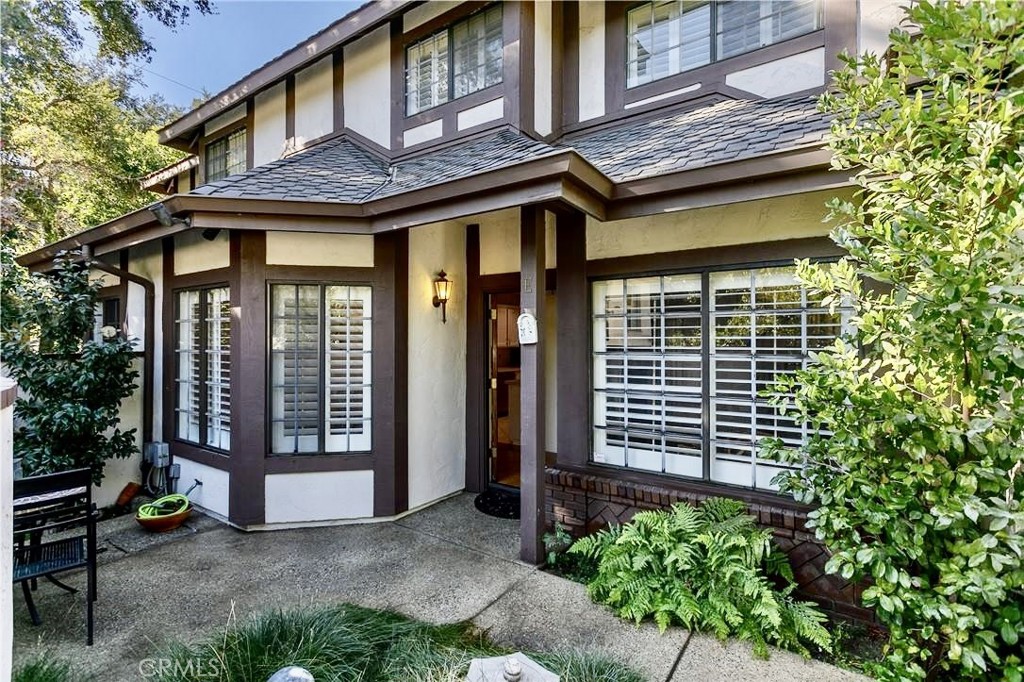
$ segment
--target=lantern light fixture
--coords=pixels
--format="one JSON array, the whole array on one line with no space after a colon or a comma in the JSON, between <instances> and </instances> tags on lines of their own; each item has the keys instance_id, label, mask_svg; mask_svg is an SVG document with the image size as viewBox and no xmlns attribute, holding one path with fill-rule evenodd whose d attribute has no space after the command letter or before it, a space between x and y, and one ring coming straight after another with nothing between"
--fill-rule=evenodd
<instances>
[{"instance_id":1,"label":"lantern light fixture","mask_svg":"<svg viewBox=\"0 0 1024 682\"><path fill-rule=\"evenodd\" d=\"M446 306L450 299L451 295L453 282L447 278L445 271L441 270L438 274L433 283L434 290L433 307L441 307L442 317L442 322L446 324Z\"/></svg>"}]
</instances>

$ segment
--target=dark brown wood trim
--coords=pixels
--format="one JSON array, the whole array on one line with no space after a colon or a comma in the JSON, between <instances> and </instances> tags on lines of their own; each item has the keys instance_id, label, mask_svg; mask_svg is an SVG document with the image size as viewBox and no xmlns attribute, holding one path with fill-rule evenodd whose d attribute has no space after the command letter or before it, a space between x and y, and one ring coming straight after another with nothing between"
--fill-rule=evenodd
<instances>
[{"instance_id":1,"label":"dark brown wood trim","mask_svg":"<svg viewBox=\"0 0 1024 682\"><path fill-rule=\"evenodd\" d=\"M245 102L246 110L245 124L247 129L246 140L246 166L247 170L251 170L254 166L255 152L255 98L250 98ZM195 187L195 177L193 174L191 189ZM195 172L195 168L193 168L193 173Z\"/></svg>"},{"instance_id":2,"label":"dark brown wood trim","mask_svg":"<svg viewBox=\"0 0 1024 682\"><path fill-rule=\"evenodd\" d=\"M266 457L264 470L266 475L294 473L304 473L369 470L374 469L374 456L370 454L324 454L322 455L276 455Z\"/></svg>"},{"instance_id":3,"label":"dark brown wood trim","mask_svg":"<svg viewBox=\"0 0 1024 682\"><path fill-rule=\"evenodd\" d=\"M579 8L577 0L569 0L562 4L563 32L565 39L564 43L562 81L562 129L579 121L579 57Z\"/></svg>"},{"instance_id":4,"label":"dark brown wood trim","mask_svg":"<svg viewBox=\"0 0 1024 682\"><path fill-rule=\"evenodd\" d=\"M557 383L560 388L557 403L557 458L559 463L582 465L589 460L590 445L589 361L590 336L589 299L586 251L586 216L578 212L567 215L558 215L556 229L556 244L558 283L557 350Z\"/></svg>"},{"instance_id":5,"label":"dark brown wood trim","mask_svg":"<svg viewBox=\"0 0 1024 682\"><path fill-rule=\"evenodd\" d=\"M268 282L287 281L305 281L329 283L356 283L360 284L373 283L382 278L377 269L377 261L374 266L370 267L305 266L295 265L265 265L265 275Z\"/></svg>"},{"instance_id":6,"label":"dark brown wood trim","mask_svg":"<svg viewBox=\"0 0 1024 682\"><path fill-rule=\"evenodd\" d=\"M171 273L168 278L171 290L176 290L209 286L219 284L229 284L233 275L233 267L228 267L224 268L220 268L197 272L178 275Z\"/></svg>"},{"instance_id":7,"label":"dark brown wood trim","mask_svg":"<svg viewBox=\"0 0 1024 682\"><path fill-rule=\"evenodd\" d=\"M333 124L332 128L334 132L339 132L344 130L344 61L343 50L338 50L332 54L332 76Z\"/></svg>"},{"instance_id":8,"label":"dark brown wood trim","mask_svg":"<svg viewBox=\"0 0 1024 682\"><path fill-rule=\"evenodd\" d=\"M620 467L589 463L582 466L563 465L559 464L557 468L564 471L585 476L593 476L611 480L617 480L674 491L695 493L704 496L724 496L740 500L748 504L763 505L796 512L806 512L812 508L798 503L789 496L724 484L712 483L663 474L656 474Z\"/></svg>"},{"instance_id":9,"label":"dark brown wood trim","mask_svg":"<svg viewBox=\"0 0 1024 682\"><path fill-rule=\"evenodd\" d=\"M536 565L543 562L544 551L542 538L545 531L545 394L545 344L544 333L539 333L537 343L520 345L521 366L521 427L520 442L521 464L520 503L521 511L520 534L521 538L520 559L526 563ZM538 207L523 207L521 211L520 241L521 265L520 306L525 311L530 311L538 321L539 331L543 332L546 302L545 292L538 282L544 277L546 260L545 211Z\"/></svg>"},{"instance_id":10,"label":"dark brown wood trim","mask_svg":"<svg viewBox=\"0 0 1024 682\"><path fill-rule=\"evenodd\" d=\"M169 442L173 439L175 432L174 407L174 379L176 366L174 348L174 316L171 280L174 272L174 237L166 237L161 240L162 252L162 307L161 313L162 340L162 394L162 441Z\"/></svg>"},{"instance_id":11,"label":"dark brown wood trim","mask_svg":"<svg viewBox=\"0 0 1024 682\"><path fill-rule=\"evenodd\" d=\"M637 3L612 1L604 3L605 57L605 113L622 110L626 93L626 11L628 6Z\"/></svg>"},{"instance_id":12,"label":"dark brown wood trim","mask_svg":"<svg viewBox=\"0 0 1024 682\"><path fill-rule=\"evenodd\" d=\"M485 313L486 298L480 281L480 230L478 224L469 224L466 229L467 299L466 402L466 489L470 492L481 492L487 488L486 445L488 422L487 414L486 361L487 317Z\"/></svg>"},{"instance_id":13,"label":"dark brown wood trim","mask_svg":"<svg viewBox=\"0 0 1024 682\"><path fill-rule=\"evenodd\" d=\"M845 252L827 237L812 237L741 245L714 247L594 260L587 261L587 275L591 278L603 278L627 275L650 274L682 272L724 266L751 264L767 265L779 263L790 263L797 258L825 258L842 256Z\"/></svg>"},{"instance_id":14,"label":"dark brown wood trim","mask_svg":"<svg viewBox=\"0 0 1024 682\"><path fill-rule=\"evenodd\" d=\"M193 444L177 440L172 438L168 443L172 457L179 457L230 473L232 467L231 458L226 454L199 447ZM186 488L191 485L193 481L182 481Z\"/></svg>"},{"instance_id":15,"label":"dark brown wood trim","mask_svg":"<svg viewBox=\"0 0 1024 682\"><path fill-rule=\"evenodd\" d=\"M407 339L408 237L407 232L393 232L376 236L374 246L374 269L380 275L374 292L373 353L374 391L372 397L373 432L374 516L390 516L408 509L408 470Z\"/></svg>"},{"instance_id":16,"label":"dark brown wood trim","mask_svg":"<svg viewBox=\"0 0 1024 682\"><path fill-rule=\"evenodd\" d=\"M285 79L285 136L286 144L294 144L293 140L295 136L295 77L293 73Z\"/></svg>"},{"instance_id":17,"label":"dark brown wood trim","mask_svg":"<svg viewBox=\"0 0 1024 682\"><path fill-rule=\"evenodd\" d=\"M391 150L402 150L404 142L403 135L406 111L405 92L405 62L406 58L405 45L403 38L403 23L401 15L392 19L390 26L390 43L391 117Z\"/></svg>"},{"instance_id":18,"label":"dark brown wood trim","mask_svg":"<svg viewBox=\"0 0 1024 682\"><path fill-rule=\"evenodd\" d=\"M121 277L119 287L119 296L121 300L120 307L120 327L123 331L127 330L128 291L129 287L129 283L127 277ZM130 263L130 255L128 249L122 249L118 255L119 269L128 272ZM143 433L149 433L145 429Z\"/></svg>"},{"instance_id":19,"label":"dark brown wood trim","mask_svg":"<svg viewBox=\"0 0 1024 682\"><path fill-rule=\"evenodd\" d=\"M850 2L846 0L823 0L825 36L824 42L825 54L826 86L828 85L828 72L839 70L845 67L843 63L838 56L844 52L856 55L858 47L857 42L858 7L859 3Z\"/></svg>"},{"instance_id":20,"label":"dark brown wood trim","mask_svg":"<svg viewBox=\"0 0 1024 682\"><path fill-rule=\"evenodd\" d=\"M230 241L232 272L230 296L232 309L231 334L231 428L231 473L229 487L229 521L242 527L261 525L265 522L265 455L268 450L267 414L268 394L266 247L266 234L258 232L232 232Z\"/></svg>"}]
</instances>

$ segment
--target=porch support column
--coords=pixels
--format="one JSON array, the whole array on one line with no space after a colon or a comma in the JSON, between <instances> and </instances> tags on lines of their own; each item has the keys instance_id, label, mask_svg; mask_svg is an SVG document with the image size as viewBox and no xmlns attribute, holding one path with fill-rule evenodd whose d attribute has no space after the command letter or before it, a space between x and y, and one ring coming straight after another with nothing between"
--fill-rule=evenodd
<instances>
[{"instance_id":1,"label":"porch support column","mask_svg":"<svg viewBox=\"0 0 1024 682\"><path fill-rule=\"evenodd\" d=\"M524 562L535 565L542 562L543 552L542 539L545 529L544 507L545 497L544 341L546 261L545 246L545 211L538 207L522 207L521 212L521 272L520 307L536 317L538 328L537 344L521 345L521 433L520 440L521 462L521 558Z\"/></svg>"},{"instance_id":2,"label":"porch support column","mask_svg":"<svg viewBox=\"0 0 1024 682\"><path fill-rule=\"evenodd\" d=\"M558 312L557 321L557 384L558 388L557 411L558 424L557 437L557 464L581 467L587 464L589 452L589 340L588 291L586 268L586 215L573 209L558 214L556 239Z\"/></svg>"}]
</instances>

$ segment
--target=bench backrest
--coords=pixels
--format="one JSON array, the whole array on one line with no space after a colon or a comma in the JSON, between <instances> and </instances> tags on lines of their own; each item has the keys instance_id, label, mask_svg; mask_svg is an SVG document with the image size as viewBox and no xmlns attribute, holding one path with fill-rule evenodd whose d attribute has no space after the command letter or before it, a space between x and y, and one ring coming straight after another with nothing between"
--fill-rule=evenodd
<instances>
[{"instance_id":1,"label":"bench backrest","mask_svg":"<svg viewBox=\"0 0 1024 682\"><path fill-rule=\"evenodd\" d=\"M24 478L14 481L13 509L14 513L14 535L31 531L35 533L68 531L77 527L94 527L94 518L91 494L91 473L87 468L71 471Z\"/></svg>"}]
</instances>

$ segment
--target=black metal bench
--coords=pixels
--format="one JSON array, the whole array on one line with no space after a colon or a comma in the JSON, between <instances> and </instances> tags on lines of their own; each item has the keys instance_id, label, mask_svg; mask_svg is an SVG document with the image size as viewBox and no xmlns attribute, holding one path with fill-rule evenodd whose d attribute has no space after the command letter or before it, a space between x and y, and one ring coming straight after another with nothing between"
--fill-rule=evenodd
<instances>
[{"instance_id":1,"label":"black metal bench","mask_svg":"<svg viewBox=\"0 0 1024 682\"><path fill-rule=\"evenodd\" d=\"M42 578L72 593L78 591L56 579L54 574L83 567L87 568L87 645L93 645L93 605L96 599L96 510L91 497L91 475L88 468L67 472L31 477L14 481L14 541L13 582L20 583L33 624L39 625L41 621L32 596L38 578Z\"/></svg>"}]
</instances>

